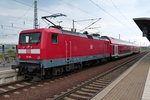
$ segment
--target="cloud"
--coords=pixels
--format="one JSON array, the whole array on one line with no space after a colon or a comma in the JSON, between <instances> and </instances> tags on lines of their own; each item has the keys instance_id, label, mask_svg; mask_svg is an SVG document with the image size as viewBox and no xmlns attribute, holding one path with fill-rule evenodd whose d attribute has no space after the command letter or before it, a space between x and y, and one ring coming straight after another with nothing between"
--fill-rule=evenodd
<instances>
[{"instance_id":1,"label":"cloud","mask_svg":"<svg viewBox=\"0 0 150 100\"><path fill-rule=\"evenodd\" d=\"M137 40L141 42L143 42L150 43L144 38L142 38L142 33L132 19L132 18L144 16L150 17L149 10L150 12L149 3L150 1L146 0L142 1L136 0L124 0L126 1L120 0L92 0L105 10L105 11L99 8L94 5L88 0L60 0L62 1L56 0L38 0L38 15L40 26L43 27L47 26L40 18L43 16L49 15L57 13L62 13L67 15L69 17L63 17L55 19L51 19L58 24L57 21L64 21L60 24L66 27L72 27L72 20L80 20L84 19L97 18L101 17L102 18L99 22L92 26L93 27L100 27L98 26L102 27L96 30L87 30L92 33L100 31L101 35L107 35L109 36L118 38L120 33L121 39L126 40L131 40L129 41ZM12 33L10 34L19 34L20 31L24 29L31 29L33 25L33 8L29 9L30 7L23 5L13 1L7 0L2 0L0 6L0 24L11 26L12 22L16 27L23 27L23 29L21 29L7 28L11 31L5 30L3 28L3 32L4 30L6 34ZM75 27L79 29L82 29L87 26L93 21L89 22L81 22L75 23ZM25 0L20 0L20 2L23 2L27 4L32 5L33 1L29 0L23 1ZM11 40L10 36L5 38L9 40L10 37L10 41ZM15 37L16 42L18 37ZM1 30L0 28L0 33L2 30L2 29ZM24 22L25 20L25 24L24 26Z\"/></svg>"}]
</instances>

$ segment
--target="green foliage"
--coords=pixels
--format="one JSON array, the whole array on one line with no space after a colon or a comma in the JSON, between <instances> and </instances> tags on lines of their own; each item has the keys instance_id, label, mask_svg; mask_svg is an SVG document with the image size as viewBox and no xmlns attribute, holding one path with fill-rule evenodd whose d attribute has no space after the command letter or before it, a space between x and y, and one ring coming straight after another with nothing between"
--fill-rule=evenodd
<instances>
[{"instance_id":1,"label":"green foliage","mask_svg":"<svg viewBox=\"0 0 150 100\"><path fill-rule=\"evenodd\" d=\"M16 55L16 51L11 50L7 50L9 51L5 52L5 57L15 57ZM3 55L1 51L0 56L0 58L2 58L2 54Z\"/></svg>"},{"instance_id":2,"label":"green foliage","mask_svg":"<svg viewBox=\"0 0 150 100\"><path fill-rule=\"evenodd\" d=\"M16 51L10 50L5 53L7 54L16 54Z\"/></svg>"},{"instance_id":3,"label":"green foliage","mask_svg":"<svg viewBox=\"0 0 150 100\"><path fill-rule=\"evenodd\" d=\"M148 47L141 47L140 50L141 52L148 51L150 50L150 48Z\"/></svg>"}]
</instances>

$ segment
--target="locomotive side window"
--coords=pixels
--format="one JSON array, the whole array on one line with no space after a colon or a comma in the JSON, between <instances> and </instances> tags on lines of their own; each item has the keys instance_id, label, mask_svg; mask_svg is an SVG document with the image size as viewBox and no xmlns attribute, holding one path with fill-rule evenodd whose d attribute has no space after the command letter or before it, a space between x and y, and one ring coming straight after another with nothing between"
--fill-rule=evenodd
<instances>
[{"instance_id":1,"label":"locomotive side window","mask_svg":"<svg viewBox=\"0 0 150 100\"><path fill-rule=\"evenodd\" d=\"M54 33L52 33L52 37L51 38L52 44L58 44L58 34Z\"/></svg>"}]
</instances>

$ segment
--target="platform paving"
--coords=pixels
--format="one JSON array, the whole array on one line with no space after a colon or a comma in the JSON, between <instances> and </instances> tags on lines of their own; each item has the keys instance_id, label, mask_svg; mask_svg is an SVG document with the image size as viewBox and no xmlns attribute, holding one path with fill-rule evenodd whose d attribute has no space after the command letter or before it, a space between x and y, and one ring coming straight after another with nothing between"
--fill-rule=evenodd
<instances>
[{"instance_id":1,"label":"platform paving","mask_svg":"<svg viewBox=\"0 0 150 100\"><path fill-rule=\"evenodd\" d=\"M146 82L143 94L142 99L143 100L150 100L150 67L149 70Z\"/></svg>"},{"instance_id":2,"label":"platform paving","mask_svg":"<svg viewBox=\"0 0 150 100\"><path fill-rule=\"evenodd\" d=\"M148 98L144 99L145 98L141 96L145 96L143 93L145 85L146 80L148 80L147 78L149 70L150 64L150 53L147 54L147 55L142 58L135 64L123 74L119 77L101 92L96 95L92 100L150 100L150 98ZM146 96L148 96L150 97L150 94L146 94ZM150 93L150 89L147 89L149 92ZM147 86L150 87L150 84ZM147 91L146 93L148 93Z\"/></svg>"}]
</instances>

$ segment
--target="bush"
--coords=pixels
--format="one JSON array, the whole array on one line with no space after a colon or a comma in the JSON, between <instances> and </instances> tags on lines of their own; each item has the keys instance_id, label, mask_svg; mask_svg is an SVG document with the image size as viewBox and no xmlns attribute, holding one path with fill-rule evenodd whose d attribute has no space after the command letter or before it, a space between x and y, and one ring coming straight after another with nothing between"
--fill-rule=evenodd
<instances>
[{"instance_id":1,"label":"bush","mask_svg":"<svg viewBox=\"0 0 150 100\"><path fill-rule=\"evenodd\" d=\"M5 57L10 57L8 56L12 57L15 57L16 55L16 51L11 50L7 50L9 51L5 52ZM2 58L2 54L3 55L1 51L0 56L0 58Z\"/></svg>"}]
</instances>

